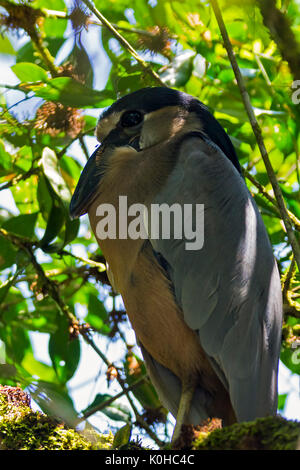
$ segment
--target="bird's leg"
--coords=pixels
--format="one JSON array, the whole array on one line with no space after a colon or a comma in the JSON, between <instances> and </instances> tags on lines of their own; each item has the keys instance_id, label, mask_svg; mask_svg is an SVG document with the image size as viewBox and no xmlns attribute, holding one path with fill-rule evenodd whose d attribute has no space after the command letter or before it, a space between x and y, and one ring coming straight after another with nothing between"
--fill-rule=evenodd
<instances>
[{"instance_id":1,"label":"bird's leg","mask_svg":"<svg viewBox=\"0 0 300 470\"><path fill-rule=\"evenodd\" d=\"M190 409L191 404L195 389L195 385L192 383L184 383L183 381L182 386L181 395L178 410L176 420L176 424L173 433L171 443L172 448L179 437L181 432L182 425L184 424L186 417Z\"/></svg>"}]
</instances>

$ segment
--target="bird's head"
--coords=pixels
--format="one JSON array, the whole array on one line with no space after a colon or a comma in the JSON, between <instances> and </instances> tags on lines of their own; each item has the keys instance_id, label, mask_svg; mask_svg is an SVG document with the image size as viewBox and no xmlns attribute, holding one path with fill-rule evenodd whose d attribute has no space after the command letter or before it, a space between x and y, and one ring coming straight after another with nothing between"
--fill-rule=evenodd
<instances>
[{"instance_id":1,"label":"bird's head","mask_svg":"<svg viewBox=\"0 0 300 470\"><path fill-rule=\"evenodd\" d=\"M110 156L117 147L131 146L137 152L143 151L170 139L180 132L190 132L195 129L201 132L220 147L236 168L240 171L239 163L231 142L225 131L208 110L199 100L185 93L170 88L158 87L152 88L144 88L123 97L118 100L102 113L98 122L96 130L96 136L101 145L97 148L88 161L82 173L72 198L70 206L70 216L75 218L85 214L96 196L101 178L105 172L105 167Z\"/></svg>"}]
</instances>

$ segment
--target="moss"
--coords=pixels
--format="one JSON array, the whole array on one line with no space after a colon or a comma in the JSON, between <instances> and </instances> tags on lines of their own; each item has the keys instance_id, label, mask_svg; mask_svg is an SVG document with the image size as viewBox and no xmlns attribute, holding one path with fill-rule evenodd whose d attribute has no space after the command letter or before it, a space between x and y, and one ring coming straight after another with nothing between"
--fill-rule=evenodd
<instances>
[{"instance_id":1,"label":"moss","mask_svg":"<svg viewBox=\"0 0 300 470\"><path fill-rule=\"evenodd\" d=\"M93 428L88 427L82 432L78 432L39 412L33 412L30 406L30 397L19 388L0 385L0 450L108 450L113 449L114 434L102 435L95 432ZM258 419L252 422L234 424L222 429L216 420L209 420L205 425L193 427L186 425L179 448L198 450L294 450L300 433L300 422L290 421L278 416ZM141 441L131 442L127 446L132 450L141 450Z\"/></svg>"},{"instance_id":2,"label":"moss","mask_svg":"<svg viewBox=\"0 0 300 470\"><path fill-rule=\"evenodd\" d=\"M242 423L235 424L222 429L217 429L211 432L203 433L199 433L193 443L193 449L198 450L294 450L296 446L297 440L300 433L300 423L295 421L289 421L279 416L275 417L260 418L252 422Z\"/></svg>"},{"instance_id":3,"label":"moss","mask_svg":"<svg viewBox=\"0 0 300 470\"><path fill-rule=\"evenodd\" d=\"M111 449L113 438L112 434L107 435L99 435L91 431L87 431L84 436L72 429L67 428L63 423L59 423L55 420L39 412L33 412L29 404L31 401L23 397L29 397L20 389L13 387L0 387L0 450L82 450Z\"/></svg>"}]
</instances>

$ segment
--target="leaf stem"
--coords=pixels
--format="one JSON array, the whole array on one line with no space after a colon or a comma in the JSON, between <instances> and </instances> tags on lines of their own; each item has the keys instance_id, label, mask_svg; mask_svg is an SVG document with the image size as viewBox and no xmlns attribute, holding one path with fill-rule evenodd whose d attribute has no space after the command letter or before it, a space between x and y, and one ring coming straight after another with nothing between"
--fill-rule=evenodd
<instances>
[{"instance_id":1,"label":"leaf stem","mask_svg":"<svg viewBox=\"0 0 300 470\"><path fill-rule=\"evenodd\" d=\"M125 391L127 392L131 391L140 385L144 382L147 376L144 376L136 381L136 382L129 386L124 390L121 391L112 397L106 400L98 405L93 406L95 407L90 408L81 415L83 416L79 419L78 424L83 421L87 419L94 414L102 410L108 406L116 400L125 394Z\"/></svg>"}]
</instances>

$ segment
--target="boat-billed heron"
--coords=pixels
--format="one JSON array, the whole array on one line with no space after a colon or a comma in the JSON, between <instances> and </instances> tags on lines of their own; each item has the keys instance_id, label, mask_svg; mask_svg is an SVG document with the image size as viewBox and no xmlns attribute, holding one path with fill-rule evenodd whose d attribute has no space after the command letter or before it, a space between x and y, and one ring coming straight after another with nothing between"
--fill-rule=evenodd
<instances>
[{"instance_id":1,"label":"boat-billed heron","mask_svg":"<svg viewBox=\"0 0 300 470\"><path fill-rule=\"evenodd\" d=\"M70 213L73 218L88 213L91 226L108 264L108 275L115 290L121 294L149 374L162 402L177 419L172 442L179 436L182 423L198 424L210 417L220 418L224 425L276 414L277 406L277 380L282 318L281 286L277 267L262 219L242 177L238 159L230 139L220 124L199 100L187 94L168 88L153 87L139 90L119 99L100 116L96 131L100 145L89 159L82 173L71 202ZM183 229L181 238L171 213L175 206L183 209L189 206L203 210L197 213L203 224L196 224L196 212L182 218L182 224L189 220L196 238L198 230L203 232L202 242L191 246ZM138 221L144 224L144 236L129 236L123 225L133 222L133 211L126 214L119 208L120 196L126 197L126 207L142 207L149 209L147 218L141 216ZM168 237L161 229L152 231L150 207L169 207L171 223ZM115 208L116 225L111 232L98 229L109 222L105 208Z\"/></svg>"}]
</instances>

